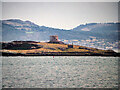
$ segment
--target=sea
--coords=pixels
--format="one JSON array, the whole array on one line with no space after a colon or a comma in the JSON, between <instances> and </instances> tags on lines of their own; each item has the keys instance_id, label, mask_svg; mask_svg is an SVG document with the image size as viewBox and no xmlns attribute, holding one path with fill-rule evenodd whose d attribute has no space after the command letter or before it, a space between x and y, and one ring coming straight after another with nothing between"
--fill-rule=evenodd
<instances>
[{"instance_id":1,"label":"sea","mask_svg":"<svg viewBox=\"0 0 120 90\"><path fill-rule=\"evenodd\" d=\"M18 56L14 57L2 57L2 88L118 88L118 64L119 58L117 57L108 57L88 56L43 56L39 56L35 57L31 56L27 57Z\"/></svg>"}]
</instances>

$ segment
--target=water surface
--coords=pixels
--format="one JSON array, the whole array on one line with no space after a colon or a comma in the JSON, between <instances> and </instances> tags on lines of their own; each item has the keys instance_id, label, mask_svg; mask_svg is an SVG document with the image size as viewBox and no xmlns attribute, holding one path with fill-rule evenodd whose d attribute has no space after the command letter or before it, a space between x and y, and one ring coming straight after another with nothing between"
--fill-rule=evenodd
<instances>
[{"instance_id":1,"label":"water surface","mask_svg":"<svg viewBox=\"0 0 120 90\"><path fill-rule=\"evenodd\" d=\"M83 57L77 56L55 56L54 58L51 56L43 56L39 57L3 57L3 67L2 86L12 88L10 87L19 88L66 88L64 87L69 88L117 88L118 86L118 57L89 57L81 56Z\"/></svg>"}]
</instances>

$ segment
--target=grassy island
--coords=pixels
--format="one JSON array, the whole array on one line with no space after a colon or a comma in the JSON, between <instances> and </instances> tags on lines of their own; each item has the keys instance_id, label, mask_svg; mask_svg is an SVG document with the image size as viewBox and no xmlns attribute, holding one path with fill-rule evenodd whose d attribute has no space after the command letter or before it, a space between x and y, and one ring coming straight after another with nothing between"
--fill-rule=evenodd
<instances>
[{"instance_id":1,"label":"grassy island","mask_svg":"<svg viewBox=\"0 0 120 90\"><path fill-rule=\"evenodd\" d=\"M83 46L68 44L51 43L49 42L43 42L27 41L15 41L11 42L1 42L2 48L0 51L2 54L2 56L118 56L120 55L112 50L104 50L93 48Z\"/></svg>"}]
</instances>

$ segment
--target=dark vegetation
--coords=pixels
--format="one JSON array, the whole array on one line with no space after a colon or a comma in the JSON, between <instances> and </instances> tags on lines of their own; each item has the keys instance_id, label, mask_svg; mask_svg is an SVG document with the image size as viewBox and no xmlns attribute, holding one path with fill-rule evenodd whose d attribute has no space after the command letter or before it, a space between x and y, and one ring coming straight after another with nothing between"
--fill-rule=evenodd
<instances>
[{"instance_id":1,"label":"dark vegetation","mask_svg":"<svg viewBox=\"0 0 120 90\"><path fill-rule=\"evenodd\" d=\"M22 41L24 42L20 41L13 41L15 42L7 43L1 43L2 45L2 49L13 50L25 50L34 49L38 49L42 47L42 46L34 44L31 44L31 41Z\"/></svg>"}]
</instances>

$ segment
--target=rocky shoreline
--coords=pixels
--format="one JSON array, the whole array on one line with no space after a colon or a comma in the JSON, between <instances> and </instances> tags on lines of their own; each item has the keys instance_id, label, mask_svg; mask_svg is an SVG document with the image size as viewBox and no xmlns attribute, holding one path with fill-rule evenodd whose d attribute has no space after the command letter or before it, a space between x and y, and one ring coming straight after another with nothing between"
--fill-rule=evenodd
<instances>
[{"instance_id":1,"label":"rocky shoreline","mask_svg":"<svg viewBox=\"0 0 120 90\"><path fill-rule=\"evenodd\" d=\"M29 53L25 54L19 53L10 53L2 52L2 56L108 56L119 57L120 55L120 53L105 53L103 54L99 53L95 54L97 53L92 53L84 52L86 53L82 52L51 52L47 53L49 52L39 53Z\"/></svg>"}]
</instances>

